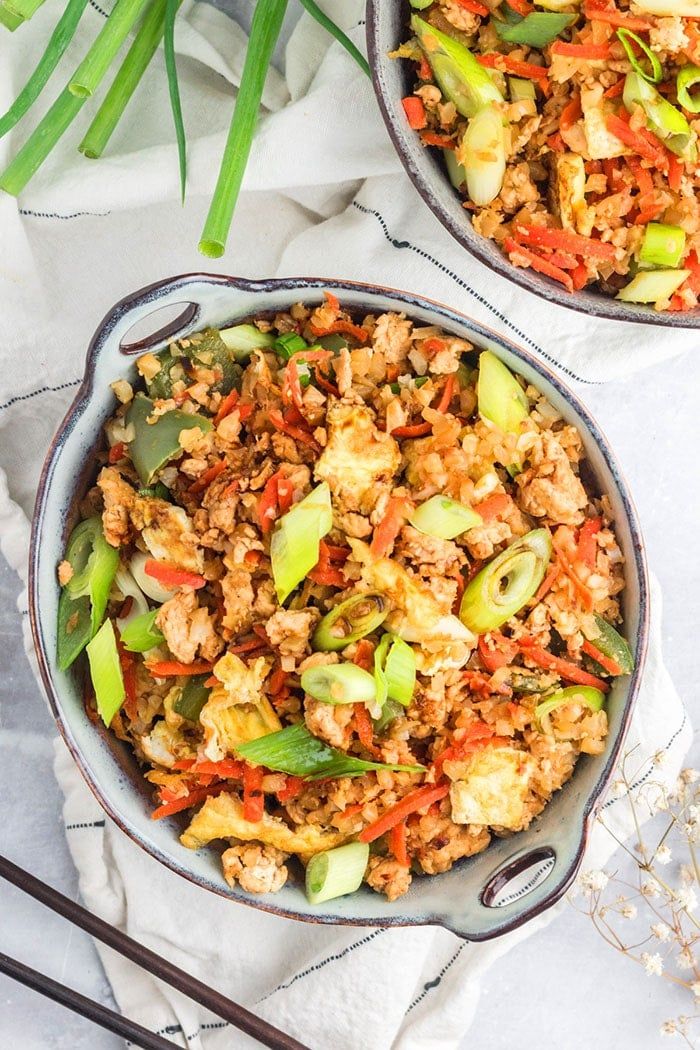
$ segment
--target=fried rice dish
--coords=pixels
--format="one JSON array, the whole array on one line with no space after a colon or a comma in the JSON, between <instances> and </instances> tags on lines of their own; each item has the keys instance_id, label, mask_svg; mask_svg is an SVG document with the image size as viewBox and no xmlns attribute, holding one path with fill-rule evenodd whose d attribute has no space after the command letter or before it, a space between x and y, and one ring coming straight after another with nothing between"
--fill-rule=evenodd
<instances>
[{"instance_id":1,"label":"fried rice dish","mask_svg":"<svg viewBox=\"0 0 700 1050\"><path fill-rule=\"evenodd\" d=\"M657 311L687 311L697 306L700 293L700 218L697 138L700 108L700 6L693 0L476 0L410 0L410 36L392 56L409 61L415 73L414 92L402 100L406 118L427 148L441 150L451 183L463 197L475 232L495 241L514 267L530 268L562 285L570 294L587 287L626 302L652 304Z\"/></svg>"},{"instance_id":2,"label":"fried rice dish","mask_svg":"<svg viewBox=\"0 0 700 1050\"><path fill-rule=\"evenodd\" d=\"M65 671L86 653L85 711L133 749L154 797L153 820L179 815L181 844L190 850L218 844L225 881L252 894L275 893L289 880L304 880L313 906L367 886L394 901L408 890L413 877L435 875L529 825L572 775L580 755L600 756L607 734L606 696L615 677L631 673L634 659L620 629L624 566L606 493L598 492L578 434L533 386L511 372L493 352L397 313L354 316L328 291L323 302L190 336L138 359L131 375L112 384L117 404L97 459L96 482L84 498L59 571L58 664Z\"/></svg>"}]
</instances>

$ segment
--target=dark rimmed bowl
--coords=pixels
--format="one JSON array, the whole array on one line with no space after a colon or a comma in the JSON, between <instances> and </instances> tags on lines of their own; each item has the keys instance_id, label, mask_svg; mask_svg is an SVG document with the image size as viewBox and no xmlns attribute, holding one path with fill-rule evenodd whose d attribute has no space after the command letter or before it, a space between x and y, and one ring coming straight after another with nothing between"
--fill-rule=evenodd
<instances>
[{"instance_id":1,"label":"dark rimmed bowl","mask_svg":"<svg viewBox=\"0 0 700 1050\"><path fill-rule=\"evenodd\" d=\"M194 273L154 284L121 301L108 313L90 344L83 383L48 452L39 483L31 538L29 595L31 625L43 683L60 731L93 794L120 828L151 855L198 886L276 914L321 923L363 925L441 925L470 940L485 940L511 930L555 903L571 884L580 864L594 807L609 779L624 738L639 685L647 648L648 622L648 586L644 551L636 512L608 443L577 397L539 359L475 321L444 306L409 293L350 282L307 278L257 281ZM132 751L112 735L88 721L83 704L83 681L79 671L59 672L55 661L58 588L56 570L77 514L77 505L95 473L95 450L101 446L101 428L115 408L109 384L121 376L136 378L133 356L208 326L224 327L263 312L285 309L301 299L313 306L322 301L324 288L334 291L347 308L362 313L401 310L425 325L436 324L498 355L504 362L537 386L567 421L579 428L598 489L609 495L628 572L623 607L627 632L637 657L634 675L615 681L609 697L610 731L603 756L580 759L574 776L526 832L496 841L486 851L439 876L415 878L409 892L393 904L367 888L325 905L323 912L311 908L299 883L288 883L279 894L257 897L226 886L215 850L192 852L179 845L177 819L151 821L152 802ZM134 339L133 328L147 325L152 335ZM163 309L178 316L163 329Z\"/></svg>"},{"instance_id":2,"label":"dark rimmed bowl","mask_svg":"<svg viewBox=\"0 0 700 1050\"><path fill-rule=\"evenodd\" d=\"M401 103L402 98L413 93L414 79L410 62L391 59L387 56L408 38L411 7L408 0L367 0L366 31L368 53L376 95L388 131L402 164L424 202L440 222L462 247L490 269L545 300L581 313L606 319L676 328L700 328L700 308L683 312L656 312L653 307L622 302L591 289L569 293L558 283L529 269L515 267L493 241L476 233L461 198L451 184L438 149L423 147L418 135L408 125Z\"/></svg>"}]
</instances>

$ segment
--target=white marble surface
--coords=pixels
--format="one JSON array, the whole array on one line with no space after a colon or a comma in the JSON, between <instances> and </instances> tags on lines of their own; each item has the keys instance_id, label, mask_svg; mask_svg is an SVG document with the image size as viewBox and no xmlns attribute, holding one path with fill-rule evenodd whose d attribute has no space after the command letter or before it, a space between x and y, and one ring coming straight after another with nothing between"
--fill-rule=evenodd
<instances>
[{"instance_id":1,"label":"white marble surface","mask_svg":"<svg viewBox=\"0 0 700 1050\"><path fill-rule=\"evenodd\" d=\"M700 490L697 467L700 427L697 399L700 388L700 355L689 354L666 365L648 370L625 382L580 391L613 443L635 495L648 546L650 564L661 581L665 597L664 633L666 660L696 722L700 717L698 693L697 593L700 588L700 567L696 544L687 540L700 522ZM588 921L572 910L499 961L486 976L476 1021L464 1043L464 1050L508 1050L516 1045L526 1050L556 1045L567 1050L651 1050L659 1045L660 1021L685 1010L681 995L615 954L597 936ZM0 851L74 897L77 883L60 822L60 793L51 769L51 741L56 732L21 651L20 620L14 601L19 587L13 574L0 564L0 794L3 818L0 824ZM0 883L0 949L108 1003L109 991L90 939L44 913L17 892ZM6 979L0 978L0 1047L31 1050L118 1050L119 1041Z\"/></svg>"}]
</instances>

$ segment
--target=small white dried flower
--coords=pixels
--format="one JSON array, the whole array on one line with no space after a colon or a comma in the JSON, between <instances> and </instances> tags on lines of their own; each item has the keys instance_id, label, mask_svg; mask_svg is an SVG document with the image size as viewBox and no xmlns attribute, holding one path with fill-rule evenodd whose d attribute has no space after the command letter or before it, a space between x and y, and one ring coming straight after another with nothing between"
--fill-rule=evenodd
<instances>
[{"instance_id":1,"label":"small white dried flower","mask_svg":"<svg viewBox=\"0 0 700 1050\"><path fill-rule=\"evenodd\" d=\"M686 884L692 884L695 880L695 870L689 865L684 864L680 866L679 873L681 881Z\"/></svg>"},{"instance_id":2,"label":"small white dried flower","mask_svg":"<svg viewBox=\"0 0 700 1050\"><path fill-rule=\"evenodd\" d=\"M680 780L686 784L691 784L697 782L700 777L700 771L690 768L684 768L680 774Z\"/></svg>"},{"instance_id":3,"label":"small white dried flower","mask_svg":"<svg viewBox=\"0 0 700 1050\"><path fill-rule=\"evenodd\" d=\"M578 880L579 884L584 891L589 893L598 892L602 892L607 886L609 879L608 875L602 870L593 869L581 873Z\"/></svg>"},{"instance_id":4,"label":"small white dried flower","mask_svg":"<svg viewBox=\"0 0 700 1050\"><path fill-rule=\"evenodd\" d=\"M696 999L700 999L700 981L695 981L697 982L692 983L690 987L692 992Z\"/></svg>"},{"instance_id":5,"label":"small white dried flower","mask_svg":"<svg viewBox=\"0 0 700 1050\"><path fill-rule=\"evenodd\" d=\"M662 957L659 953L651 954L645 951L641 956L641 961L645 969L646 974L650 976L658 976L662 975L663 971Z\"/></svg>"},{"instance_id":6,"label":"small white dried flower","mask_svg":"<svg viewBox=\"0 0 700 1050\"><path fill-rule=\"evenodd\" d=\"M634 904L628 903L623 906L620 912L621 916L626 919L631 920L637 918L637 908Z\"/></svg>"},{"instance_id":7,"label":"small white dried flower","mask_svg":"<svg viewBox=\"0 0 700 1050\"><path fill-rule=\"evenodd\" d=\"M688 970L693 969L695 962L695 958L689 946L685 945L676 960L680 970Z\"/></svg>"},{"instance_id":8,"label":"small white dried flower","mask_svg":"<svg viewBox=\"0 0 700 1050\"><path fill-rule=\"evenodd\" d=\"M651 926L651 934L657 939L663 942L669 939L671 932L670 928L666 923L660 922Z\"/></svg>"},{"instance_id":9,"label":"small white dried flower","mask_svg":"<svg viewBox=\"0 0 700 1050\"><path fill-rule=\"evenodd\" d=\"M644 967L646 974L650 976L658 976L662 975L663 971L662 957L659 953L651 954L645 951L641 956L641 961Z\"/></svg>"},{"instance_id":10,"label":"small white dried flower","mask_svg":"<svg viewBox=\"0 0 700 1050\"><path fill-rule=\"evenodd\" d=\"M657 898L660 894L660 889L656 882L652 880L645 880L640 886L640 891L643 896L647 898Z\"/></svg>"},{"instance_id":11,"label":"small white dried flower","mask_svg":"<svg viewBox=\"0 0 700 1050\"><path fill-rule=\"evenodd\" d=\"M660 1032L661 1036L671 1036L676 1034L677 1030L677 1025L675 1020L671 1019L666 1021L661 1025Z\"/></svg>"},{"instance_id":12,"label":"small white dried flower","mask_svg":"<svg viewBox=\"0 0 700 1050\"><path fill-rule=\"evenodd\" d=\"M672 854L670 849L666 844L662 844L656 851L654 860L661 865L666 865L670 863L672 858Z\"/></svg>"},{"instance_id":13,"label":"small white dried flower","mask_svg":"<svg viewBox=\"0 0 700 1050\"><path fill-rule=\"evenodd\" d=\"M624 780L620 779L616 779L611 786L611 793L614 797L618 798L624 795L627 790L627 786Z\"/></svg>"},{"instance_id":14,"label":"small white dried flower","mask_svg":"<svg viewBox=\"0 0 700 1050\"><path fill-rule=\"evenodd\" d=\"M655 767L659 768L667 764L668 758L666 751L662 750L658 750L654 755L652 759L652 762Z\"/></svg>"},{"instance_id":15,"label":"small white dried flower","mask_svg":"<svg viewBox=\"0 0 700 1050\"><path fill-rule=\"evenodd\" d=\"M697 897L694 890L688 886L684 886L675 891L674 898L680 908L684 909L689 912L694 911L697 906Z\"/></svg>"}]
</instances>

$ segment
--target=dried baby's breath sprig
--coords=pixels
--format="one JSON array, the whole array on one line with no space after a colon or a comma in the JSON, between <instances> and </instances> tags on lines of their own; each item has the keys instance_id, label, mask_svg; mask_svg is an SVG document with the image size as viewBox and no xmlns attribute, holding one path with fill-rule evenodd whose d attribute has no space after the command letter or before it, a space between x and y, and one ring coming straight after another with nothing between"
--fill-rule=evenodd
<instances>
[{"instance_id":1,"label":"dried baby's breath sprig","mask_svg":"<svg viewBox=\"0 0 700 1050\"><path fill-rule=\"evenodd\" d=\"M635 833L630 846L619 839L601 815L598 819L622 849L625 858L617 871L588 870L581 873L576 883L579 892L569 896L576 909L589 916L599 934L612 947L639 965L649 978L668 981L696 1007L700 1006L700 919L697 914L700 883L700 771L684 768L673 788L643 778L644 768L631 770L633 751L623 760L620 774L613 784L612 796L628 803ZM687 1046L694 1047L693 1033L700 1036L700 1012L670 1018L660 1024L661 1035L679 1037ZM653 756L652 769L659 766L658 756Z\"/></svg>"}]
</instances>

